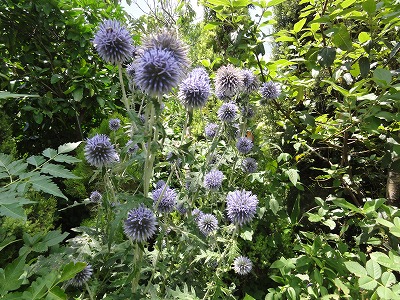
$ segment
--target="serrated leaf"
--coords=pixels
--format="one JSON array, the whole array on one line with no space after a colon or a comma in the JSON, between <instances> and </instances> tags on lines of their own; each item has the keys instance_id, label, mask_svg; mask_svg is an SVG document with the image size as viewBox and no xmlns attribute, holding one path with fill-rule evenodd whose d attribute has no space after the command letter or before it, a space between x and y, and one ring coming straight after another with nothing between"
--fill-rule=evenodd
<instances>
[{"instance_id":1,"label":"serrated leaf","mask_svg":"<svg viewBox=\"0 0 400 300\"><path fill-rule=\"evenodd\" d=\"M367 272L365 268L357 262L349 261L348 261L344 263L347 269L352 273L359 277L362 277L367 275Z\"/></svg>"},{"instance_id":2,"label":"serrated leaf","mask_svg":"<svg viewBox=\"0 0 400 300\"><path fill-rule=\"evenodd\" d=\"M1 204L0 207L0 215L5 216L11 217L12 218L26 220L26 215L24 210L20 204L18 203L13 203L9 204Z\"/></svg>"},{"instance_id":3,"label":"serrated leaf","mask_svg":"<svg viewBox=\"0 0 400 300\"><path fill-rule=\"evenodd\" d=\"M7 166L11 163L12 159L12 157L13 156L2 153L0 153L0 168L3 167L4 169L8 169Z\"/></svg>"},{"instance_id":4,"label":"serrated leaf","mask_svg":"<svg viewBox=\"0 0 400 300\"><path fill-rule=\"evenodd\" d=\"M28 164L26 163L22 160L16 160L18 161L14 161L8 165L8 167L10 174L15 176L18 175L19 175L24 172L27 168Z\"/></svg>"},{"instance_id":5,"label":"serrated leaf","mask_svg":"<svg viewBox=\"0 0 400 300\"><path fill-rule=\"evenodd\" d=\"M59 162L69 163L69 164L81 162L81 160L69 155L63 154L58 154L54 159L54 161Z\"/></svg>"},{"instance_id":6,"label":"serrated leaf","mask_svg":"<svg viewBox=\"0 0 400 300\"><path fill-rule=\"evenodd\" d=\"M269 201L269 207L272 211L274 214L275 215L276 215L280 208L280 206L278 202L275 198L271 198Z\"/></svg>"},{"instance_id":7,"label":"serrated leaf","mask_svg":"<svg viewBox=\"0 0 400 300\"><path fill-rule=\"evenodd\" d=\"M368 276L364 276L364 277L359 278L359 280L358 280L360 288L362 288L366 290L374 290L378 284L378 282L374 279Z\"/></svg>"},{"instance_id":8,"label":"serrated leaf","mask_svg":"<svg viewBox=\"0 0 400 300\"><path fill-rule=\"evenodd\" d=\"M77 148L82 142L83 141L78 141L80 142L71 143L67 143L62 145L58 147L58 154L61 154L70 152Z\"/></svg>"},{"instance_id":9,"label":"serrated leaf","mask_svg":"<svg viewBox=\"0 0 400 300\"><path fill-rule=\"evenodd\" d=\"M52 158L53 158L57 155L57 151L51 148L46 148L48 149L45 149L42 153L45 157Z\"/></svg>"},{"instance_id":10,"label":"serrated leaf","mask_svg":"<svg viewBox=\"0 0 400 300\"><path fill-rule=\"evenodd\" d=\"M60 243L70 234L66 233L61 233L58 231L51 231L44 237L44 241L46 244L46 246L50 247Z\"/></svg>"},{"instance_id":11,"label":"serrated leaf","mask_svg":"<svg viewBox=\"0 0 400 300\"><path fill-rule=\"evenodd\" d=\"M59 277L59 282L63 282L68 280L72 278L78 273L82 271L87 265L87 264L82 262L78 262L74 263L75 262L71 262L64 266L60 279Z\"/></svg>"},{"instance_id":12,"label":"serrated leaf","mask_svg":"<svg viewBox=\"0 0 400 300\"><path fill-rule=\"evenodd\" d=\"M8 291L12 291L18 289L21 285L24 279L19 279L24 272L25 263L26 255L25 255L16 259L11 263L6 266L4 270L0 268L0 295L4 294Z\"/></svg>"},{"instance_id":13,"label":"serrated leaf","mask_svg":"<svg viewBox=\"0 0 400 300\"><path fill-rule=\"evenodd\" d=\"M42 175L34 177L33 176L30 180L33 189L37 191L41 191L55 196L63 198L67 200L69 199L61 192L61 191L56 184L51 181L50 177Z\"/></svg>"},{"instance_id":14,"label":"serrated leaf","mask_svg":"<svg viewBox=\"0 0 400 300\"><path fill-rule=\"evenodd\" d=\"M395 275L391 272L384 272L381 277L381 281L384 286L389 287L395 283L396 283L396 279Z\"/></svg>"},{"instance_id":15,"label":"serrated leaf","mask_svg":"<svg viewBox=\"0 0 400 300\"><path fill-rule=\"evenodd\" d=\"M35 166L36 167L37 167L42 164L46 161L43 157L44 156L31 156L27 158L27 162L30 164Z\"/></svg>"},{"instance_id":16,"label":"serrated leaf","mask_svg":"<svg viewBox=\"0 0 400 300\"><path fill-rule=\"evenodd\" d=\"M377 293L381 300L382 299L399 299L399 295L392 292L392 290L387 287L381 286L380 285L377 289Z\"/></svg>"},{"instance_id":17,"label":"serrated leaf","mask_svg":"<svg viewBox=\"0 0 400 300\"><path fill-rule=\"evenodd\" d=\"M376 261L372 260L368 260L366 264L366 268L368 275L375 279L379 279L381 277L382 273L381 267L380 266Z\"/></svg>"},{"instance_id":18,"label":"serrated leaf","mask_svg":"<svg viewBox=\"0 0 400 300\"><path fill-rule=\"evenodd\" d=\"M45 296L48 290L46 286L48 283L47 278L48 276L44 277L40 277L30 284L29 288L24 292L23 293L23 299L28 299L32 300L41 299Z\"/></svg>"},{"instance_id":19,"label":"serrated leaf","mask_svg":"<svg viewBox=\"0 0 400 300\"><path fill-rule=\"evenodd\" d=\"M57 165L49 163L49 164L44 165L41 170L44 174L45 173L49 174L55 177L57 177L69 179L75 179L79 178L78 176L74 175L71 171L60 165Z\"/></svg>"}]
</instances>

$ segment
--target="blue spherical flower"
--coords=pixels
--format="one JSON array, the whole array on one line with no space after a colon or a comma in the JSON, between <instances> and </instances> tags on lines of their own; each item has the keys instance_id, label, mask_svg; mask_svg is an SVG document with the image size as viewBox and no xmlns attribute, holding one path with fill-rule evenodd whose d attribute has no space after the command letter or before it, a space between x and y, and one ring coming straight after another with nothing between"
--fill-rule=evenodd
<instances>
[{"instance_id":1,"label":"blue spherical flower","mask_svg":"<svg viewBox=\"0 0 400 300\"><path fill-rule=\"evenodd\" d=\"M247 69L244 69L240 72L242 72L244 89L244 92L249 93L250 93L258 89L259 85L259 82L257 78L252 71L251 71Z\"/></svg>"},{"instance_id":2,"label":"blue spherical flower","mask_svg":"<svg viewBox=\"0 0 400 300\"><path fill-rule=\"evenodd\" d=\"M212 232L218 229L218 221L216 217L214 215L210 214L203 214L199 219L197 223L198 227L202 233L206 236L210 234Z\"/></svg>"},{"instance_id":3,"label":"blue spherical flower","mask_svg":"<svg viewBox=\"0 0 400 300\"><path fill-rule=\"evenodd\" d=\"M175 190L170 188L170 187L164 185L160 188L156 189L152 192L152 196L154 205L155 206L157 211L165 213L168 213L174 210L175 207L177 202L177 194Z\"/></svg>"},{"instance_id":4,"label":"blue spherical flower","mask_svg":"<svg viewBox=\"0 0 400 300\"><path fill-rule=\"evenodd\" d=\"M165 49L155 48L151 48L144 51L135 61L135 71L134 80L136 85L144 92L152 96L161 96L166 93L170 92L173 88L177 86L182 75L181 69L177 61L172 52Z\"/></svg>"},{"instance_id":5,"label":"blue spherical flower","mask_svg":"<svg viewBox=\"0 0 400 300\"><path fill-rule=\"evenodd\" d=\"M273 99L277 99L279 96L281 92L281 88L279 83L276 83L272 81L268 81L268 82L262 84L262 85L260 88L260 92L264 100Z\"/></svg>"},{"instance_id":6,"label":"blue spherical flower","mask_svg":"<svg viewBox=\"0 0 400 300\"><path fill-rule=\"evenodd\" d=\"M113 145L112 145L108 136L103 134L96 134L95 136L87 140L86 145L84 149L84 154L86 159L90 165L100 168L103 166L119 160L119 157L115 150Z\"/></svg>"},{"instance_id":7,"label":"blue spherical flower","mask_svg":"<svg viewBox=\"0 0 400 300\"><path fill-rule=\"evenodd\" d=\"M102 199L102 195L96 190L94 191L90 194L89 200L90 198L90 201L95 202L100 202Z\"/></svg>"},{"instance_id":8,"label":"blue spherical flower","mask_svg":"<svg viewBox=\"0 0 400 300\"><path fill-rule=\"evenodd\" d=\"M218 190L222 185L223 178L223 174L221 171L217 170L212 170L206 174L204 178L204 187L209 190Z\"/></svg>"},{"instance_id":9,"label":"blue spherical flower","mask_svg":"<svg viewBox=\"0 0 400 300\"><path fill-rule=\"evenodd\" d=\"M73 278L67 281L67 285L71 285L75 287L81 287L89 280L93 273L93 270L91 265L89 264L87 264L85 268L81 271L76 274Z\"/></svg>"},{"instance_id":10,"label":"blue spherical flower","mask_svg":"<svg viewBox=\"0 0 400 300\"><path fill-rule=\"evenodd\" d=\"M134 79L135 73L135 65L134 63L130 63L129 65L128 63L126 70L127 74L131 80Z\"/></svg>"},{"instance_id":11,"label":"blue spherical flower","mask_svg":"<svg viewBox=\"0 0 400 300\"><path fill-rule=\"evenodd\" d=\"M240 153L245 154L249 153L252 150L253 146L253 142L249 139L246 137L240 137L237 142L236 145L237 148Z\"/></svg>"},{"instance_id":12,"label":"blue spherical flower","mask_svg":"<svg viewBox=\"0 0 400 300\"><path fill-rule=\"evenodd\" d=\"M113 131L117 131L120 128L121 124L121 120L117 118L113 119L112 118L109 122L109 129Z\"/></svg>"},{"instance_id":13,"label":"blue spherical flower","mask_svg":"<svg viewBox=\"0 0 400 300\"><path fill-rule=\"evenodd\" d=\"M211 139L215 137L217 133L219 127L218 124L212 123L210 123L205 126L205 135L206 137Z\"/></svg>"},{"instance_id":14,"label":"blue spherical flower","mask_svg":"<svg viewBox=\"0 0 400 300\"><path fill-rule=\"evenodd\" d=\"M254 158L248 157L249 158L245 158L242 162L242 170L247 173L253 173L257 171L257 169L258 165L256 160Z\"/></svg>"},{"instance_id":15,"label":"blue spherical flower","mask_svg":"<svg viewBox=\"0 0 400 300\"><path fill-rule=\"evenodd\" d=\"M93 42L96 49L101 58L107 62L113 64L122 63L128 60L132 55L135 49L132 43L132 39L130 34L126 28L119 23L121 22L114 20L106 20L102 23L101 23L95 35Z\"/></svg>"},{"instance_id":16,"label":"blue spherical flower","mask_svg":"<svg viewBox=\"0 0 400 300\"><path fill-rule=\"evenodd\" d=\"M239 93L243 88L243 76L241 70L236 68L232 65L228 65L226 66L222 66L217 70L215 80L215 93L219 99L224 99L229 98Z\"/></svg>"},{"instance_id":17,"label":"blue spherical flower","mask_svg":"<svg viewBox=\"0 0 400 300\"><path fill-rule=\"evenodd\" d=\"M217 114L220 120L224 122L233 122L235 119L237 115L238 109L237 105L232 102L227 102L229 103L223 103L217 112Z\"/></svg>"},{"instance_id":18,"label":"blue spherical flower","mask_svg":"<svg viewBox=\"0 0 400 300\"><path fill-rule=\"evenodd\" d=\"M206 103L210 95L210 83L208 77L205 76L203 71L199 68L192 71L188 76L180 85L180 89L178 93L178 97L181 102L186 108L190 109L199 108L203 107Z\"/></svg>"},{"instance_id":19,"label":"blue spherical flower","mask_svg":"<svg viewBox=\"0 0 400 300\"><path fill-rule=\"evenodd\" d=\"M140 242L145 241L152 237L156 231L156 227L157 223L156 218L153 212L142 204L137 208L133 209L128 212L128 216L124 224L124 231L126 235L134 241Z\"/></svg>"},{"instance_id":20,"label":"blue spherical flower","mask_svg":"<svg viewBox=\"0 0 400 300\"><path fill-rule=\"evenodd\" d=\"M159 180L156 184L156 189L159 189L165 186L166 182L163 180Z\"/></svg>"},{"instance_id":21,"label":"blue spherical flower","mask_svg":"<svg viewBox=\"0 0 400 300\"><path fill-rule=\"evenodd\" d=\"M200 218L205 214L202 211L197 208L196 208L192 210L191 214L193 217L196 223L197 222L201 219Z\"/></svg>"},{"instance_id":22,"label":"blue spherical flower","mask_svg":"<svg viewBox=\"0 0 400 300\"><path fill-rule=\"evenodd\" d=\"M252 192L243 190L242 191L236 190L236 191L228 193L227 198L227 209L226 207L228 217L231 222L237 225L243 225L251 221L254 217L257 209L258 201L257 196L252 194Z\"/></svg>"},{"instance_id":23,"label":"blue spherical flower","mask_svg":"<svg viewBox=\"0 0 400 300\"><path fill-rule=\"evenodd\" d=\"M251 272L253 264L249 258L242 256L236 257L233 263L233 269L237 274L242 275L246 275Z\"/></svg>"},{"instance_id":24,"label":"blue spherical flower","mask_svg":"<svg viewBox=\"0 0 400 300\"><path fill-rule=\"evenodd\" d=\"M165 29L149 37L146 37L143 43L143 49L163 49L171 52L183 74L185 70L189 65L189 61L187 56L188 50L188 46L183 43L178 37L174 31Z\"/></svg>"}]
</instances>

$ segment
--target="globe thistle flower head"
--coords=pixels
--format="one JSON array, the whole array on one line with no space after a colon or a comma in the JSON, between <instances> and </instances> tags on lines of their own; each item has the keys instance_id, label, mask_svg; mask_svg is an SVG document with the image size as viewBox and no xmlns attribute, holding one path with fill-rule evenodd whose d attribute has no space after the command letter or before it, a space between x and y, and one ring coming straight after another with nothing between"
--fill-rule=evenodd
<instances>
[{"instance_id":1,"label":"globe thistle flower head","mask_svg":"<svg viewBox=\"0 0 400 300\"><path fill-rule=\"evenodd\" d=\"M210 95L210 83L208 77L205 76L203 72L198 69L195 69L190 73L186 79L182 81L179 88L178 97L183 106L184 106L188 109L192 109L199 108L203 107L206 103Z\"/></svg>"},{"instance_id":2,"label":"globe thistle flower head","mask_svg":"<svg viewBox=\"0 0 400 300\"><path fill-rule=\"evenodd\" d=\"M113 119L112 118L109 122L109 129L113 131L117 131L121 126L121 120L117 118Z\"/></svg>"},{"instance_id":3,"label":"globe thistle flower head","mask_svg":"<svg viewBox=\"0 0 400 300\"><path fill-rule=\"evenodd\" d=\"M257 171L258 165L257 161L253 158L250 157L246 158L242 161L242 165L241 166L243 171L247 173L253 173Z\"/></svg>"},{"instance_id":4,"label":"globe thistle flower head","mask_svg":"<svg viewBox=\"0 0 400 300\"><path fill-rule=\"evenodd\" d=\"M67 285L71 285L75 287L81 287L89 280L93 273L93 270L91 265L89 264L87 264L85 268L81 271L76 274L72 279L68 280Z\"/></svg>"},{"instance_id":5,"label":"globe thistle flower head","mask_svg":"<svg viewBox=\"0 0 400 300\"><path fill-rule=\"evenodd\" d=\"M208 123L205 127L205 136L210 139L214 138L216 135L219 127L218 124L212 123Z\"/></svg>"},{"instance_id":6,"label":"globe thistle flower head","mask_svg":"<svg viewBox=\"0 0 400 300\"><path fill-rule=\"evenodd\" d=\"M247 119L251 119L255 114L253 106L248 105L244 105L246 106L242 107L241 112L243 117Z\"/></svg>"},{"instance_id":7,"label":"globe thistle flower head","mask_svg":"<svg viewBox=\"0 0 400 300\"><path fill-rule=\"evenodd\" d=\"M129 63L131 64L128 64L126 68L126 72L129 78L129 79L133 80L135 76L135 64L133 63Z\"/></svg>"},{"instance_id":8,"label":"globe thistle flower head","mask_svg":"<svg viewBox=\"0 0 400 300\"><path fill-rule=\"evenodd\" d=\"M128 212L128 216L124 223L124 231L127 236L134 241L141 242L146 241L153 236L156 231L157 222L154 214L151 210L147 208L142 204L137 208L133 209Z\"/></svg>"},{"instance_id":9,"label":"globe thistle flower head","mask_svg":"<svg viewBox=\"0 0 400 300\"><path fill-rule=\"evenodd\" d=\"M90 165L100 168L106 165L119 160L119 157L115 150L113 145L112 145L108 136L103 134L96 134L95 136L87 140L84 150L84 154L87 161Z\"/></svg>"},{"instance_id":10,"label":"globe thistle flower head","mask_svg":"<svg viewBox=\"0 0 400 300\"><path fill-rule=\"evenodd\" d=\"M193 217L196 223L197 223L204 214L200 209L196 208L192 210L191 214Z\"/></svg>"},{"instance_id":11,"label":"globe thistle flower head","mask_svg":"<svg viewBox=\"0 0 400 300\"><path fill-rule=\"evenodd\" d=\"M258 201L257 196L252 194L252 192L244 190L240 191L241 190L236 190L236 191L228 193L227 198L227 205L226 209L229 220L236 225L241 226L251 221L254 217L257 209Z\"/></svg>"},{"instance_id":12,"label":"globe thistle flower head","mask_svg":"<svg viewBox=\"0 0 400 300\"><path fill-rule=\"evenodd\" d=\"M184 215L185 213L186 215L187 209L184 205L185 204L180 203L178 204L177 204L176 208L179 213Z\"/></svg>"},{"instance_id":13,"label":"globe thistle flower head","mask_svg":"<svg viewBox=\"0 0 400 300\"><path fill-rule=\"evenodd\" d=\"M91 201L96 203L101 201L102 199L102 195L96 190L94 191L92 191L89 198L90 200Z\"/></svg>"},{"instance_id":14,"label":"globe thistle flower head","mask_svg":"<svg viewBox=\"0 0 400 300\"><path fill-rule=\"evenodd\" d=\"M242 275L246 275L250 273L252 269L253 265L250 259L244 256L240 256L236 258L235 259L233 263L233 269L237 274Z\"/></svg>"},{"instance_id":15,"label":"globe thistle flower head","mask_svg":"<svg viewBox=\"0 0 400 300\"><path fill-rule=\"evenodd\" d=\"M127 152L130 154L132 154L136 152L139 148L138 144L133 144L133 142L134 141L130 140L126 143Z\"/></svg>"},{"instance_id":16,"label":"globe thistle flower head","mask_svg":"<svg viewBox=\"0 0 400 300\"><path fill-rule=\"evenodd\" d=\"M156 189L152 192L153 204L157 211L164 213L168 213L174 210L175 207L177 203L177 194L175 190L170 188L170 187L164 185L160 188Z\"/></svg>"},{"instance_id":17,"label":"globe thistle flower head","mask_svg":"<svg viewBox=\"0 0 400 300\"><path fill-rule=\"evenodd\" d=\"M273 99L277 99L281 93L281 88L280 84L272 81L268 81L268 82L263 83L259 90L264 100Z\"/></svg>"},{"instance_id":18,"label":"globe thistle flower head","mask_svg":"<svg viewBox=\"0 0 400 300\"><path fill-rule=\"evenodd\" d=\"M207 236L212 232L218 229L218 221L216 217L214 215L210 214L203 214L199 219L197 223L199 230L206 236Z\"/></svg>"},{"instance_id":19,"label":"globe thistle flower head","mask_svg":"<svg viewBox=\"0 0 400 300\"><path fill-rule=\"evenodd\" d=\"M238 108L237 105L232 102L227 102L229 103L223 103L219 109L218 108L217 114L219 119L224 122L232 122L234 121L236 117L238 112Z\"/></svg>"},{"instance_id":20,"label":"globe thistle flower head","mask_svg":"<svg viewBox=\"0 0 400 300\"><path fill-rule=\"evenodd\" d=\"M223 178L223 174L221 171L217 170L212 170L206 174L204 178L204 187L208 190L212 190L214 191L219 189L222 185Z\"/></svg>"},{"instance_id":21,"label":"globe thistle flower head","mask_svg":"<svg viewBox=\"0 0 400 300\"><path fill-rule=\"evenodd\" d=\"M189 65L189 61L187 56L188 52L188 46L181 41L175 33L174 31L164 29L156 34L146 38L143 43L143 49L155 49L153 48L162 49L171 52L183 74Z\"/></svg>"},{"instance_id":22,"label":"globe thistle flower head","mask_svg":"<svg viewBox=\"0 0 400 300\"><path fill-rule=\"evenodd\" d=\"M243 88L243 76L241 70L237 69L232 65L228 65L226 66L222 66L217 70L215 80L215 92L218 98L223 99L229 98L234 96L240 92Z\"/></svg>"},{"instance_id":23,"label":"globe thistle flower head","mask_svg":"<svg viewBox=\"0 0 400 300\"><path fill-rule=\"evenodd\" d=\"M124 62L131 58L133 53L134 53L135 49L132 43L132 38L130 34L126 28L122 26L120 22L116 20L106 20L102 23L101 23L95 35L93 42L96 50L102 59L108 63L115 64Z\"/></svg>"},{"instance_id":24,"label":"globe thistle flower head","mask_svg":"<svg viewBox=\"0 0 400 300\"><path fill-rule=\"evenodd\" d=\"M208 82L210 82L210 79L208 74L205 68L201 67L195 67L190 73L199 78L201 78L207 81Z\"/></svg>"},{"instance_id":25,"label":"globe thistle flower head","mask_svg":"<svg viewBox=\"0 0 400 300\"><path fill-rule=\"evenodd\" d=\"M135 69L134 82L141 90L151 96L159 97L166 93L170 92L173 88L177 86L182 76L182 71L176 59L171 51L159 48L152 48L144 51L135 61Z\"/></svg>"},{"instance_id":26,"label":"globe thistle flower head","mask_svg":"<svg viewBox=\"0 0 400 300\"><path fill-rule=\"evenodd\" d=\"M245 93L250 93L258 89L259 85L259 82L257 78L252 71L251 71L247 69L243 69L245 70L241 70L243 78L243 83L244 89L243 89Z\"/></svg>"},{"instance_id":27,"label":"globe thistle flower head","mask_svg":"<svg viewBox=\"0 0 400 300\"><path fill-rule=\"evenodd\" d=\"M163 180L159 180L156 184L156 189L159 189L165 186L166 184L167 183Z\"/></svg>"},{"instance_id":28,"label":"globe thistle flower head","mask_svg":"<svg viewBox=\"0 0 400 300\"><path fill-rule=\"evenodd\" d=\"M236 145L237 148L240 153L245 154L249 153L252 149L253 147L253 143L249 138L245 137L240 137L237 142Z\"/></svg>"}]
</instances>

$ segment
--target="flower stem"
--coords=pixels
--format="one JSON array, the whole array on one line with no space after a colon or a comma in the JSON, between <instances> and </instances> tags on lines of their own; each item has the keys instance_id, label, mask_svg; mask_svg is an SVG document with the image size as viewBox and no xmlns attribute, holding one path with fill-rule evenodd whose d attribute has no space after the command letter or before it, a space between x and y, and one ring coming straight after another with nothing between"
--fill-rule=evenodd
<instances>
[{"instance_id":1,"label":"flower stem","mask_svg":"<svg viewBox=\"0 0 400 300\"><path fill-rule=\"evenodd\" d=\"M94 298L90 288L87 282L85 282L86 289L89 295L90 300L94 300L96 298Z\"/></svg>"},{"instance_id":2,"label":"flower stem","mask_svg":"<svg viewBox=\"0 0 400 300\"><path fill-rule=\"evenodd\" d=\"M118 62L119 79L121 87L122 95L122 101L125 106L125 107L127 111L128 112L130 108L126 93L125 87L123 79L122 70L122 66L120 62Z\"/></svg>"}]
</instances>

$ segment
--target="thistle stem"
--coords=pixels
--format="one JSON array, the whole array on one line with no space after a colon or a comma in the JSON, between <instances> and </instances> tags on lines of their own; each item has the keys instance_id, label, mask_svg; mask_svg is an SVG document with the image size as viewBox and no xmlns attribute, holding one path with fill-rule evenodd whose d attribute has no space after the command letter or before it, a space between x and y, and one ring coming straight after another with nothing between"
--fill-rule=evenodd
<instances>
[{"instance_id":1,"label":"thistle stem","mask_svg":"<svg viewBox=\"0 0 400 300\"><path fill-rule=\"evenodd\" d=\"M128 112L130 108L129 105L129 103L127 97L124 83L123 78L122 70L122 66L120 62L118 62L119 79L121 87L122 95L122 101L125 106L125 107L127 111Z\"/></svg>"}]
</instances>

